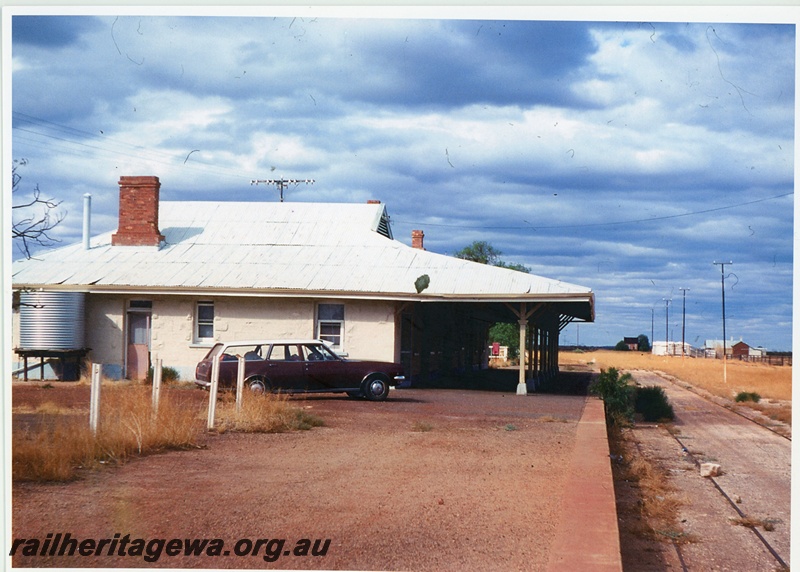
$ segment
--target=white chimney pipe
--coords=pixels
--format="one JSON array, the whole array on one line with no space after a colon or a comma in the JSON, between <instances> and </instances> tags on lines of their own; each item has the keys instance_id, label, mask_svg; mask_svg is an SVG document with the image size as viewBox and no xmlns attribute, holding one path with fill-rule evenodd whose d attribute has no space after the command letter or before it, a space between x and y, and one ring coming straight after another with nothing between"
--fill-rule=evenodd
<instances>
[{"instance_id":1,"label":"white chimney pipe","mask_svg":"<svg viewBox=\"0 0 800 572\"><path fill-rule=\"evenodd\" d=\"M84 250L90 250L90 234L91 212L91 194L87 193L84 196L83 228L83 246Z\"/></svg>"}]
</instances>

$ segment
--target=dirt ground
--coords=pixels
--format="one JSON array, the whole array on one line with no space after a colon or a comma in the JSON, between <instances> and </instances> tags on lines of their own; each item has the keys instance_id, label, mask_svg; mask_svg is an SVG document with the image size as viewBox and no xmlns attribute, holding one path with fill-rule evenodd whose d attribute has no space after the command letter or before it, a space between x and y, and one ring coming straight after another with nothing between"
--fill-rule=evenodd
<instances>
[{"instance_id":1,"label":"dirt ground","mask_svg":"<svg viewBox=\"0 0 800 572\"><path fill-rule=\"evenodd\" d=\"M690 569L764 571L781 570L790 560L791 455L790 428L784 427L779 431L771 431L663 377L651 372L635 371L633 376L642 385L663 387L676 412L676 421L669 426L641 423L633 429L642 454L655 461L670 475L671 485L682 500L679 511L678 528L682 533L673 553L664 558L675 567L683 565ZM699 464L707 462L720 464L721 475L704 479L699 473ZM742 526L743 522L753 523L752 527ZM743 412L753 412L741 406Z\"/></svg>"},{"instance_id":2,"label":"dirt ground","mask_svg":"<svg viewBox=\"0 0 800 572\"><path fill-rule=\"evenodd\" d=\"M556 529L567 467L586 397L540 394L523 397L502 391L410 389L394 391L386 402L375 403L330 395L292 399L325 420L325 426L308 431L283 434L225 434L208 436L206 448L155 455L92 474L70 484L14 484L12 491L13 538L45 538L48 533L69 532L73 538L143 539L222 539L228 556L168 556L165 551L153 564L138 556L14 556L13 566L334 569L361 570L544 570ZM54 400L82 407L89 401L86 387L77 386L49 389L14 384L13 406ZM318 540L317 553L331 540L323 556L292 554L301 539ZM236 556L247 547L249 538L257 555ZM274 562L264 561L267 553L278 553Z\"/></svg>"},{"instance_id":3,"label":"dirt ground","mask_svg":"<svg viewBox=\"0 0 800 572\"><path fill-rule=\"evenodd\" d=\"M645 371L633 371L634 379L641 385L663 387L676 413L675 422L668 424L638 422L623 432L634 453L648 460L668 478L666 490L661 494L675 501L677 508L672 522L657 522L654 529L643 513L637 483L616 479L615 484L624 569L628 572L672 570L757 571L769 572L788 569L790 550L791 428L759 415L751 409L707 395L674 378ZM721 465L722 474L711 479L700 476L699 463L712 462ZM769 430L747 418L752 418L768 426ZM623 473L621 466L615 464L615 473Z\"/></svg>"},{"instance_id":4,"label":"dirt ground","mask_svg":"<svg viewBox=\"0 0 800 572\"><path fill-rule=\"evenodd\" d=\"M229 556L169 556L164 552L152 563L139 556L15 556L16 567L126 567L393 570L545 570L558 526L568 467L586 398L578 395L513 394L515 373L503 390L419 389L394 391L387 402L375 403L330 395L292 399L323 419L326 426L303 432L267 435L213 434L206 437L205 448L154 455L84 477L69 484L15 484L12 489L12 536L44 539L48 533L69 532L75 538L113 538L114 534L146 539L222 539ZM783 568L750 528L732 522L739 515L710 480L700 477L693 460L719 460L725 473L715 481L747 516L770 522L772 530L756 529L788 564L789 514L787 496L790 442L685 391L677 384L641 372L639 382L664 385L679 417L672 428L639 422L631 432L636 449L665 472L681 505L676 527L646 534L637 483L615 482L624 572L683 570L775 571ZM48 401L87 410L88 386L61 384L50 390L33 383L13 385L13 407L32 406ZM317 542L319 556L292 554L301 539ZM256 555L236 556L234 547L246 549L250 538ZM29 414L14 414L14 426L31 421ZM187 390L201 402L208 394L193 390Z\"/></svg>"}]
</instances>

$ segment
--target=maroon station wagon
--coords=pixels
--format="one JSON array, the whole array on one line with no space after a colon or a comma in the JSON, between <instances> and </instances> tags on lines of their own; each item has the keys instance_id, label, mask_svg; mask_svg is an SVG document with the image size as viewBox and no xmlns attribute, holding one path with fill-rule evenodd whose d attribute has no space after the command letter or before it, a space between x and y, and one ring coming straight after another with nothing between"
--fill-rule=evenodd
<instances>
[{"instance_id":1,"label":"maroon station wagon","mask_svg":"<svg viewBox=\"0 0 800 572\"><path fill-rule=\"evenodd\" d=\"M205 389L210 388L213 360L219 359L219 388L236 390L239 356L244 356L244 384L252 391L258 393L277 391L292 393L321 392L344 392L353 397L365 397L370 400L378 401L386 399L391 386L401 384L405 379L400 364L386 362L349 360L338 355L321 340L256 340L215 344L202 361L197 364L194 383Z\"/></svg>"}]
</instances>

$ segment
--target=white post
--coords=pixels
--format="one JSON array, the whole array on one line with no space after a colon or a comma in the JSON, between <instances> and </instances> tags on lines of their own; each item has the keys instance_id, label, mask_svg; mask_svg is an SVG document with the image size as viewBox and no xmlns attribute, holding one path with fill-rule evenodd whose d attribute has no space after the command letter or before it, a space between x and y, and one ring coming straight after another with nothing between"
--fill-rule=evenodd
<instances>
[{"instance_id":1,"label":"white post","mask_svg":"<svg viewBox=\"0 0 800 572\"><path fill-rule=\"evenodd\" d=\"M101 387L101 364L92 363L91 391L90 396L90 428L93 434L96 436L99 422L100 399Z\"/></svg>"},{"instance_id":2,"label":"white post","mask_svg":"<svg viewBox=\"0 0 800 572\"><path fill-rule=\"evenodd\" d=\"M152 400L153 417L157 416L160 398L160 394L162 381L162 360L159 358L153 360L153 377Z\"/></svg>"},{"instance_id":3,"label":"white post","mask_svg":"<svg viewBox=\"0 0 800 572\"><path fill-rule=\"evenodd\" d=\"M219 373L219 369L220 361L222 356L220 356L212 361L211 382L209 393L208 425L209 430L214 429L215 413L218 389Z\"/></svg>"},{"instance_id":4,"label":"white post","mask_svg":"<svg viewBox=\"0 0 800 572\"><path fill-rule=\"evenodd\" d=\"M527 353L526 349L527 325L527 318L523 318L519 320L520 332L519 330L520 339L519 354L520 358L519 371L519 380L516 393L519 395L527 395L526 372L526 361ZM523 303L523 316L525 313L525 308Z\"/></svg>"},{"instance_id":5,"label":"white post","mask_svg":"<svg viewBox=\"0 0 800 572\"><path fill-rule=\"evenodd\" d=\"M244 356L239 355L238 360L236 398L236 410L237 414L241 412L242 403L244 387L245 361Z\"/></svg>"}]
</instances>

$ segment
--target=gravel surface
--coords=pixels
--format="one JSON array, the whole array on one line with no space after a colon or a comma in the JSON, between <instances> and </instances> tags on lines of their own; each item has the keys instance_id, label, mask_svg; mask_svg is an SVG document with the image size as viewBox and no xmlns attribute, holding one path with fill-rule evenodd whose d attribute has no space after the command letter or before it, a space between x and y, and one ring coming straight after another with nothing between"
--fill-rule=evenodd
<instances>
[{"instance_id":1,"label":"gravel surface","mask_svg":"<svg viewBox=\"0 0 800 572\"><path fill-rule=\"evenodd\" d=\"M688 540L674 546L665 541L656 555L650 554L647 559L625 559L625 571L674 569L767 572L784 569L780 561L789 564L790 532L791 441L652 372L633 371L634 378L642 386L658 385L664 389L677 415L670 432L665 425L638 423L632 431L643 455L656 463L670 475L670 483L681 501L679 525ZM722 475L712 478L701 477L698 463L711 462L721 465ZM743 516L756 524L757 535L752 529L737 523L742 521ZM758 534L767 542L775 554L759 539ZM766 531L762 523L768 523Z\"/></svg>"},{"instance_id":2,"label":"gravel surface","mask_svg":"<svg viewBox=\"0 0 800 572\"><path fill-rule=\"evenodd\" d=\"M565 476L586 397L543 395L519 396L501 391L429 390L395 390L387 402L375 403L334 396L299 398L292 400L325 420L326 426L309 431L283 434L226 434L209 436L206 449L164 453L129 462L124 466L89 474L73 484L16 484L13 488L13 537L44 539L48 533L68 532L75 538L112 538L117 533L132 539L217 538L224 540L228 556L166 556L150 564L135 556L15 556L14 566L339 569L358 570L541 570L545 568L558 521ZM62 394L64 403L88 403L62 389L46 390L14 387L14 406ZM235 556L234 547L239 539L285 539L285 545L263 543L256 556ZM325 556L296 556L291 553L299 539L320 540L319 552L330 539ZM268 549L281 552L274 562L264 561Z\"/></svg>"}]
</instances>

